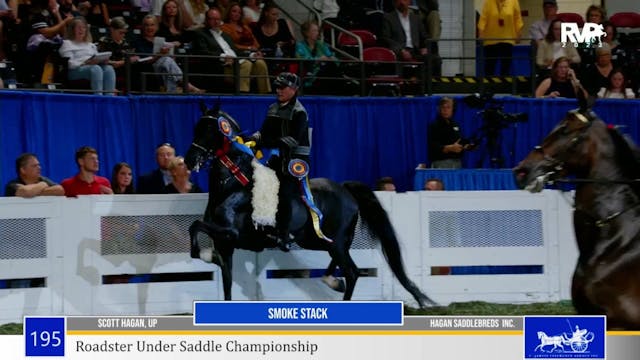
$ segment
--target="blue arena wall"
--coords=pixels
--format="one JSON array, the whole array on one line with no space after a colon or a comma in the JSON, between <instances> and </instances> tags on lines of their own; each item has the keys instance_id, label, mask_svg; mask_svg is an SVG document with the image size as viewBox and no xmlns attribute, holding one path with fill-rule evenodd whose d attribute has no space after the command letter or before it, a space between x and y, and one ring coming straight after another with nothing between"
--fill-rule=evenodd
<instances>
[{"instance_id":1,"label":"blue arena wall","mask_svg":"<svg viewBox=\"0 0 640 360\"><path fill-rule=\"evenodd\" d=\"M101 164L100 174L109 177L112 168L117 162L125 161L133 165L134 178L155 168L154 149L159 143L168 142L174 144L179 155L185 153L192 139L193 127L200 115L200 100L212 107L220 99L222 108L231 114L248 133L255 131L260 125L273 96L154 96L106 97L86 95L8 91L0 91L0 178L3 186L15 176L15 158L22 152L35 152L43 165L43 174L57 182L76 173L74 153L79 146L88 145L98 148ZM305 97L300 98L307 109L313 129L312 177L330 177L338 181L356 179L372 185L379 176L393 176L399 191L412 190L416 165L427 161L427 127L434 117L439 96L407 98ZM506 112L523 112L529 115L528 122L511 124L501 131L500 154L505 158L504 167L511 167L527 154L558 122L568 110L578 107L575 100L504 97L499 99ZM625 126L621 130L637 141L640 137L640 100L607 100L596 103L595 110L608 123ZM465 136L472 136L486 124L473 109L458 101L455 116ZM466 167L491 167L485 145L476 151L467 154L463 162ZM206 173L194 174L194 180L206 188Z\"/></svg>"}]
</instances>

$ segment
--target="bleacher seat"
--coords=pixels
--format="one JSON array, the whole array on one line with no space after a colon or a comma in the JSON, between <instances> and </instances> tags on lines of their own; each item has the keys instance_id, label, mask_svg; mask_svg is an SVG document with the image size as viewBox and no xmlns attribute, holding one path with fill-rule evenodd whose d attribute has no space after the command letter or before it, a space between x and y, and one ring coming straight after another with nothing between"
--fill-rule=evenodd
<instances>
[{"instance_id":1,"label":"bleacher seat","mask_svg":"<svg viewBox=\"0 0 640 360\"><path fill-rule=\"evenodd\" d=\"M640 28L640 14L633 12L620 12L612 15L609 20L617 28Z\"/></svg>"},{"instance_id":2,"label":"bleacher seat","mask_svg":"<svg viewBox=\"0 0 640 360\"><path fill-rule=\"evenodd\" d=\"M348 53L360 59L359 47L357 39L351 35L346 33L341 32L338 36L336 45ZM374 34L367 30L360 29L350 30L350 31L361 39L363 48L373 47L377 45L377 39Z\"/></svg>"},{"instance_id":3,"label":"bleacher seat","mask_svg":"<svg viewBox=\"0 0 640 360\"><path fill-rule=\"evenodd\" d=\"M404 83L404 79L398 75L396 60L397 61L395 53L390 49L383 47L370 47L363 50L363 60L366 64L367 72L367 82L370 86L369 95L384 93L397 97L401 93L400 86Z\"/></svg>"},{"instance_id":4,"label":"bleacher seat","mask_svg":"<svg viewBox=\"0 0 640 360\"><path fill-rule=\"evenodd\" d=\"M558 13L556 17L558 19L562 22L570 22L577 23L579 27L583 27L585 22L583 18L580 14L566 12L568 13Z\"/></svg>"}]
</instances>

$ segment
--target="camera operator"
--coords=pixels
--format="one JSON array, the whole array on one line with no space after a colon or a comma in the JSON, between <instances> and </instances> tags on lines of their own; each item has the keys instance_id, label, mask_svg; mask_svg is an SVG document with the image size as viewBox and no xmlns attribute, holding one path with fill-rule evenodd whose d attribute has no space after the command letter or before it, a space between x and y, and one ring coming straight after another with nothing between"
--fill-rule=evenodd
<instances>
[{"instance_id":1,"label":"camera operator","mask_svg":"<svg viewBox=\"0 0 640 360\"><path fill-rule=\"evenodd\" d=\"M475 145L470 143L467 139L462 139L459 124L453 119L454 109L454 100L448 97L444 97L439 100L438 107L438 114L435 121L430 124L428 134L428 140L429 156L432 168L448 168L457 169L462 167L461 159L464 151L475 149Z\"/></svg>"}]
</instances>

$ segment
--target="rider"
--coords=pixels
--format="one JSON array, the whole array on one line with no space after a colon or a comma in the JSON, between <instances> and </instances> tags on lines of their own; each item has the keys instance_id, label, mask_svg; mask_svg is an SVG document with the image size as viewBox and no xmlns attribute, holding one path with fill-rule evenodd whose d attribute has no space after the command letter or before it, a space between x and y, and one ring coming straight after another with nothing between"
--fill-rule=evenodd
<instances>
[{"instance_id":1,"label":"rider","mask_svg":"<svg viewBox=\"0 0 640 360\"><path fill-rule=\"evenodd\" d=\"M302 159L309 165L310 151L308 115L304 107L297 98L297 92L300 85L300 79L295 73L283 72L278 75L274 82L278 101L270 105L265 119L260 130L252 135L250 139L255 141L258 148L279 148L279 155L270 157L267 165L275 171L280 182L278 209L276 217L276 226L279 248L284 251L288 251L292 241L288 231L292 216L292 201L301 194L300 181L289 173L288 165L291 159Z\"/></svg>"},{"instance_id":2,"label":"rider","mask_svg":"<svg viewBox=\"0 0 640 360\"><path fill-rule=\"evenodd\" d=\"M584 335L588 332L587 331L586 329L580 329L578 325L575 326L575 330L573 333L571 340L582 340Z\"/></svg>"}]
</instances>

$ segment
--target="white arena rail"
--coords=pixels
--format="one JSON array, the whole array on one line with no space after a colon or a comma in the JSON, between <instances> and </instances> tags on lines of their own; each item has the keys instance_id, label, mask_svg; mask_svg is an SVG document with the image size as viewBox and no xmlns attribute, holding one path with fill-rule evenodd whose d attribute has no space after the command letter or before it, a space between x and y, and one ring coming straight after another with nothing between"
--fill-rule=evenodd
<instances>
[{"instance_id":1,"label":"white arena rail","mask_svg":"<svg viewBox=\"0 0 640 360\"><path fill-rule=\"evenodd\" d=\"M40 197L32 199L0 198L0 323L19 322L24 315L74 315L171 314L192 312L192 300L217 300L223 297L218 267L189 257L188 226L201 216L206 204L206 194L180 195L146 195L82 196L78 198ZM456 301L487 301L513 303L568 300L571 275L577 256L571 222L571 208L565 195L552 191L534 195L519 191L447 192L376 193L389 213L400 240L407 272L410 278L438 303L445 304ZM338 300L342 295L329 290L319 279L330 259L326 252L304 250L294 247L289 254L274 249L258 253L237 250L234 259L234 277L233 296L235 300ZM354 293L354 300L404 300L411 305L416 304L392 275L377 245L364 231L356 235L351 253L362 274ZM467 274L479 270L490 272L504 267L541 269L541 273L525 274ZM198 241L204 246L209 240L202 236Z\"/></svg>"}]
</instances>

